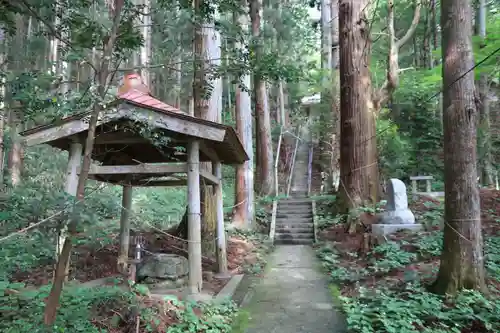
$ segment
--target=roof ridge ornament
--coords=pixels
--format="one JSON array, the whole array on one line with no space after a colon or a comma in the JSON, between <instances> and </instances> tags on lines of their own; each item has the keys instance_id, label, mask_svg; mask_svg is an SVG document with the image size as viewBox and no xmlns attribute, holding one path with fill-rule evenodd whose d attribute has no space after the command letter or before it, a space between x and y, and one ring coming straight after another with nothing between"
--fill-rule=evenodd
<instances>
[{"instance_id":1,"label":"roof ridge ornament","mask_svg":"<svg viewBox=\"0 0 500 333\"><path fill-rule=\"evenodd\" d=\"M118 91L118 96L121 96L132 91L138 91L144 94L152 97L150 91L148 87L144 82L141 76L135 72L131 74L127 74L122 77Z\"/></svg>"}]
</instances>

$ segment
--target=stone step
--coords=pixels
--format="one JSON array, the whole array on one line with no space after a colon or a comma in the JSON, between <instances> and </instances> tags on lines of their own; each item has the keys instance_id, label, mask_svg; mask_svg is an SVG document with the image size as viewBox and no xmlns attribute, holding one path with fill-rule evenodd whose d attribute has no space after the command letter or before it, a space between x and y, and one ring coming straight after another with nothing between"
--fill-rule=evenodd
<instances>
[{"instance_id":1,"label":"stone step","mask_svg":"<svg viewBox=\"0 0 500 333\"><path fill-rule=\"evenodd\" d=\"M288 223L276 223L276 230L281 229L293 228L302 229L313 229L313 223L311 222L309 223L292 223L294 224Z\"/></svg>"},{"instance_id":2,"label":"stone step","mask_svg":"<svg viewBox=\"0 0 500 333\"><path fill-rule=\"evenodd\" d=\"M296 212L283 212L278 210L277 216L276 214L277 219L281 219L281 218L285 219L294 218L305 218L312 219L313 216L312 211Z\"/></svg>"},{"instance_id":3,"label":"stone step","mask_svg":"<svg viewBox=\"0 0 500 333\"><path fill-rule=\"evenodd\" d=\"M287 205L289 206L282 206L278 205L277 212L279 215L280 213L287 214L292 214L296 213L300 214L307 213L311 213L312 215L312 207L311 205L297 206Z\"/></svg>"},{"instance_id":4,"label":"stone step","mask_svg":"<svg viewBox=\"0 0 500 333\"><path fill-rule=\"evenodd\" d=\"M275 234L275 239L283 240L290 239L314 239L314 234L312 233L294 234L286 233L284 234Z\"/></svg>"},{"instance_id":5,"label":"stone step","mask_svg":"<svg viewBox=\"0 0 500 333\"><path fill-rule=\"evenodd\" d=\"M285 239L287 240L280 239L276 239L274 243L276 244L274 245L311 245L314 243L314 239Z\"/></svg>"},{"instance_id":6,"label":"stone step","mask_svg":"<svg viewBox=\"0 0 500 333\"><path fill-rule=\"evenodd\" d=\"M295 218L277 218L276 220L276 224L296 224L309 223L313 223L313 219L311 218L297 218L293 217Z\"/></svg>"},{"instance_id":7,"label":"stone step","mask_svg":"<svg viewBox=\"0 0 500 333\"><path fill-rule=\"evenodd\" d=\"M306 228L304 227L296 227L298 228L280 226L279 229L277 226L275 231L276 233L277 234L285 234L289 233L296 234L313 234L313 226L311 225L311 226Z\"/></svg>"},{"instance_id":8,"label":"stone step","mask_svg":"<svg viewBox=\"0 0 500 333\"><path fill-rule=\"evenodd\" d=\"M311 199L307 198L286 198L288 199L283 199L279 200L278 205L311 205Z\"/></svg>"}]
</instances>

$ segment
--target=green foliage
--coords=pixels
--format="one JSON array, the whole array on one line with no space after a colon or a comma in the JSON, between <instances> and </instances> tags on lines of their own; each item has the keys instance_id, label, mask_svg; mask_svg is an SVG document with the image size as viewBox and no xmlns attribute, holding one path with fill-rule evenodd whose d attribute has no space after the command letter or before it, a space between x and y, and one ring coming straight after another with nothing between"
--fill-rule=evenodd
<instances>
[{"instance_id":1,"label":"green foliage","mask_svg":"<svg viewBox=\"0 0 500 333\"><path fill-rule=\"evenodd\" d=\"M44 300L49 294L50 286L45 286L37 290L23 289L25 285L5 282L0 281L0 308L2 312L2 319L0 323L0 331L7 333L28 333L69 332L102 333L118 329L124 324L123 319L130 313L137 312L140 300L135 293L126 291L117 286L111 286L92 288L78 286L66 287L62 297L56 323L53 327L47 328L43 323ZM229 332L237 310L235 303L227 302L219 304L205 304L200 306L180 301L173 297L165 296L166 300L176 309L174 316L177 322L166 329L168 333L193 332L203 332L222 333ZM146 325L146 332L156 333L160 324L161 308L156 306L141 307L140 314L140 321ZM137 285L132 290L138 293ZM195 307L200 310L195 313Z\"/></svg>"},{"instance_id":2,"label":"green foliage","mask_svg":"<svg viewBox=\"0 0 500 333\"><path fill-rule=\"evenodd\" d=\"M318 250L318 254L333 283L356 285L354 290L349 289L349 295L344 295L340 292L335 292L335 298L339 300L347 318L349 332L370 333L401 332L406 333L415 333L420 332L435 333L489 330L493 332L500 330L500 326L497 319L500 314L500 300L496 297L498 290L493 290L494 295L483 295L474 291L466 290L453 298L444 297L428 292L422 282L434 277L437 268L426 264L431 259L438 259L441 253L443 240L443 231L433 230L396 238L374 247L370 253L362 257L355 253L341 252L336 249L334 244L326 244ZM485 238L485 262L488 278L499 280L500 273L500 237L493 235ZM443 211L442 206L429 203L430 209L420 216L428 225L435 225L442 219ZM432 270L417 271L419 264L423 264Z\"/></svg>"},{"instance_id":3,"label":"green foliage","mask_svg":"<svg viewBox=\"0 0 500 333\"><path fill-rule=\"evenodd\" d=\"M379 153L379 163L381 172L386 175L390 175L394 178L401 178L406 175L405 166L409 165L412 157L410 150L411 146L410 140L406 136L405 134L398 131L398 126L393 121L388 119L378 118L376 123L377 131L377 142Z\"/></svg>"},{"instance_id":4,"label":"green foliage","mask_svg":"<svg viewBox=\"0 0 500 333\"><path fill-rule=\"evenodd\" d=\"M412 262L416 259L416 254L408 252L403 250L399 244L395 242L389 241L377 246L370 252L369 256L372 257L371 264L371 269L375 272L388 272L394 269L404 267Z\"/></svg>"},{"instance_id":5,"label":"green foliage","mask_svg":"<svg viewBox=\"0 0 500 333\"><path fill-rule=\"evenodd\" d=\"M451 303L439 296L426 292L424 288L417 284L407 284L404 289L395 291L381 287L372 292L361 288L359 297L351 298L341 296L343 308L347 315L348 328L354 332L367 333L397 332L406 333L414 333L425 332L429 333L446 332L453 332L460 333L462 328L469 326L475 321L479 321L488 329L495 331L500 328L497 318L500 314L500 303L499 299L491 300L478 293L471 291L464 291Z\"/></svg>"},{"instance_id":6,"label":"green foliage","mask_svg":"<svg viewBox=\"0 0 500 333\"><path fill-rule=\"evenodd\" d=\"M232 323L237 314L237 309L234 303L230 302L215 305L213 304L204 304L199 306L201 311L203 314L201 317L196 315L191 304L187 303L182 311L181 309L177 315L180 321L180 323L173 325L167 329L167 333L201 332L226 333L231 332L232 327Z\"/></svg>"},{"instance_id":7,"label":"green foliage","mask_svg":"<svg viewBox=\"0 0 500 333\"><path fill-rule=\"evenodd\" d=\"M66 332L99 333L108 331L96 325L101 320L106 320L106 316L114 310L123 309L133 305L133 294L123 292L117 287L89 288L67 287L62 297L57 320L53 328L52 332ZM0 281L0 295L8 295L0 297L0 307L2 311L2 319L0 323L0 331L8 333L46 333L52 331L43 325L43 313L45 306L45 299L50 291L50 286L45 286L37 290L23 290L23 284L11 284ZM17 295L10 290L21 290Z\"/></svg>"}]
</instances>

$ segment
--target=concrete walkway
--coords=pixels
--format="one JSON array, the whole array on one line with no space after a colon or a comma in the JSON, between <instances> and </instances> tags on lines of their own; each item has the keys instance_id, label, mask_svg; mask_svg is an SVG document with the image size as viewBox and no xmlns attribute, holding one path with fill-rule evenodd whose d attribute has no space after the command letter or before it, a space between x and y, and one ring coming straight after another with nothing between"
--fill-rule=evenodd
<instances>
[{"instance_id":1,"label":"concrete walkway","mask_svg":"<svg viewBox=\"0 0 500 333\"><path fill-rule=\"evenodd\" d=\"M307 245L286 245L277 247L271 256L268 269L264 277L256 287L248 308L250 314L249 323L246 333L346 333L343 317L334 307L331 294L329 290L325 275L320 271L320 264L312 248Z\"/></svg>"}]
</instances>

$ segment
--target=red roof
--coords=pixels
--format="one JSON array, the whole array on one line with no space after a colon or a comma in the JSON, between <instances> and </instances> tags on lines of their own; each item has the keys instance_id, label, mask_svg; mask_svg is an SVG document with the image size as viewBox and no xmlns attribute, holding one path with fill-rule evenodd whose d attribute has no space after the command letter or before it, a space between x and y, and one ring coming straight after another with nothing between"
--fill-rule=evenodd
<instances>
[{"instance_id":1,"label":"red roof","mask_svg":"<svg viewBox=\"0 0 500 333\"><path fill-rule=\"evenodd\" d=\"M134 103L139 104L145 108L154 108L170 112L186 113L182 111L155 98L149 94L136 89L131 89L121 94L117 97L125 101L129 101Z\"/></svg>"}]
</instances>

